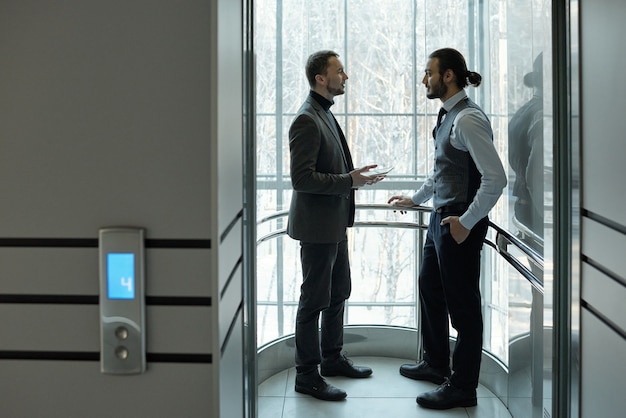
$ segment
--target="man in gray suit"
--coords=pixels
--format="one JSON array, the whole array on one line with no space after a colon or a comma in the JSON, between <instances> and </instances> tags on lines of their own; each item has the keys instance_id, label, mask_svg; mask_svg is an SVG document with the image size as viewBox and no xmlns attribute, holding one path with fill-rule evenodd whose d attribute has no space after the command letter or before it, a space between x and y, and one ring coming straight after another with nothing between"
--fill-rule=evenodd
<instances>
[{"instance_id":1,"label":"man in gray suit","mask_svg":"<svg viewBox=\"0 0 626 418\"><path fill-rule=\"evenodd\" d=\"M329 384L320 376L345 376L355 378L369 377L372 373L371 368L355 366L342 354L344 305L351 292L351 281L346 229L353 225L355 209L354 189L380 181L382 177L366 173L377 165L369 165L355 170L344 134L330 111L335 96L344 94L345 82L348 78L336 53L332 51L319 51L309 57L306 66L306 73L311 90L292 123L289 133L291 176L293 191L287 228L289 236L300 241L303 280L296 320L296 368L295 391L324 400L340 400L346 397L346 392ZM319 335L319 321L321 313L321 342Z\"/></svg>"}]
</instances>

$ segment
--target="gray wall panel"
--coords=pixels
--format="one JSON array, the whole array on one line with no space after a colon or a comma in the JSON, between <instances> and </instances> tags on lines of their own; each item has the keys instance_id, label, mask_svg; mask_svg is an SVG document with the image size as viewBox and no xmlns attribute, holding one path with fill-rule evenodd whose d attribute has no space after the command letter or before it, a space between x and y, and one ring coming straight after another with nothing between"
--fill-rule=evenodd
<instances>
[{"instance_id":1,"label":"gray wall panel","mask_svg":"<svg viewBox=\"0 0 626 418\"><path fill-rule=\"evenodd\" d=\"M626 374L626 340L615 333L590 313L583 309L581 317L581 326L585 336L582 340L581 353L582 376L581 383L581 417L593 417L614 418L623 417L626 410L626 400L623 387L620 383Z\"/></svg>"},{"instance_id":2,"label":"gray wall panel","mask_svg":"<svg viewBox=\"0 0 626 418\"><path fill-rule=\"evenodd\" d=\"M626 308L624 304L626 300L626 284L615 281L614 279L605 275L590 265L583 263L582 268L582 292L581 296L584 301L593 307L597 312L610 319L626 333Z\"/></svg>"},{"instance_id":3,"label":"gray wall panel","mask_svg":"<svg viewBox=\"0 0 626 418\"><path fill-rule=\"evenodd\" d=\"M99 284L98 249L92 248L0 248L0 294L90 295L99 295ZM210 249L146 249L146 291L148 296L211 296L211 276Z\"/></svg>"},{"instance_id":4,"label":"gray wall panel","mask_svg":"<svg viewBox=\"0 0 626 418\"><path fill-rule=\"evenodd\" d=\"M237 269L234 276L220 301L219 334L220 347L222 346L230 326L234 319L240 306L241 306L243 299L242 269L240 265Z\"/></svg>"},{"instance_id":5,"label":"gray wall panel","mask_svg":"<svg viewBox=\"0 0 626 418\"><path fill-rule=\"evenodd\" d=\"M0 350L41 351L63 351L98 352L100 348L99 310L97 305L60 305L38 304L0 304Z\"/></svg>"},{"instance_id":6,"label":"gray wall panel","mask_svg":"<svg viewBox=\"0 0 626 418\"><path fill-rule=\"evenodd\" d=\"M618 274L621 272L626 272L626 257L624 257L626 245L626 235L619 232L588 218L582 218L581 235L582 233L581 253L607 269Z\"/></svg>"},{"instance_id":7,"label":"gray wall panel","mask_svg":"<svg viewBox=\"0 0 626 418\"><path fill-rule=\"evenodd\" d=\"M216 140L212 145L218 174L211 184L215 188L216 196L213 209L219 242L215 241L216 257L215 305L217 312L217 327L214 332L215 353L225 350L223 359L214 354L214 362L219 361L219 374L215 383L221 387L217 407L220 417L226 418L243 416L243 362L242 338L243 324L240 317L235 323L235 312L241 300L242 267L238 264L243 252L242 237L243 183L243 74L243 36L242 1L215 0L211 3L215 10L213 24L217 36L212 39L216 59L211 61L212 82L211 87L215 93L211 97L213 109L212 115L212 127ZM222 346L226 334L234 323L226 348Z\"/></svg>"},{"instance_id":8,"label":"gray wall panel","mask_svg":"<svg viewBox=\"0 0 626 418\"><path fill-rule=\"evenodd\" d=\"M8 304L0 304L0 350L37 351L98 352L100 348L99 307L95 305ZM212 350L210 324L212 320L212 311L210 307L183 306L147 306L146 311L146 352L174 354L179 353L210 354Z\"/></svg>"},{"instance_id":9,"label":"gray wall panel","mask_svg":"<svg viewBox=\"0 0 626 418\"><path fill-rule=\"evenodd\" d=\"M168 418L172 417L205 418L213 416L207 412L215 401L216 388L212 386L210 378L213 372L212 365L196 364L170 364L164 363L150 364L146 374L122 376L101 374L99 362L34 361L0 361L0 393L2 397L1 413L2 417L55 418Z\"/></svg>"},{"instance_id":10,"label":"gray wall panel","mask_svg":"<svg viewBox=\"0 0 626 418\"><path fill-rule=\"evenodd\" d=\"M148 352L165 353L189 353L206 354L212 351L211 324L214 320L213 311L210 307L194 306L147 306L146 333L147 339L146 344Z\"/></svg>"},{"instance_id":11,"label":"gray wall panel","mask_svg":"<svg viewBox=\"0 0 626 418\"><path fill-rule=\"evenodd\" d=\"M0 248L0 294L37 294L60 295L99 295L98 268L98 249L92 248Z\"/></svg>"},{"instance_id":12,"label":"gray wall panel","mask_svg":"<svg viewBox=\"0 0 626 418\"><path fill-rule=\"evenodd\" d=\"M626 279L625 236L623 232L626 227L626 199L623 158L626 153L624 134L626 130L626 106L622 99L626 93L626 84L610 82L611 88L607 91L598 85L598 70L601 66L602 78L608 80L621 80L626 63L626 55L621 53L626 33L623 18L626 14L626 3L622 0L598 0L594 1L572 1L573 10L580 8L579 14L571 17L580 21L580 56L572 55L574 67L580 63L581 149L581 209L582 213L581 238L581 259L594 266L583 265L581 273L582 306L588 305L589 309L581 308L581 324L580 417L622 417L626 408L626 399L623 395L623 389L626 384L626 339L595 316L595 311L611 322L623 327L625 314L623 286L599 273L599 269L607 271L612 278L622 282ZM572 39L572 48L577 50L576 37Z\"/></svg>"},{"instance_id":13,"label":"gray wall panel","mask_svg":"<svg viewBox=\"0 0 626 418\"><path fill-rule=\"evenodd\" d=\"M132 416L137 417L218 416L220 408L220 316L225 315L224 323L233 324L232 294L241 293L241 218L221 244L220 237L242 212L243 82L242 3L228 0L144 0L128 1L68 0L53 4L32 0L0 1L0 120L0 196L0 240L33 238L38 248L0 248L0 345L8 358L0 360L0 393L11 400L0 407L0 415L37 417L61 410L64 417ZM71 238L96 240L100 227L129 226L145 228L147 240L183 240L180 249L146 248L146 294L154 298L146 308L147 352L169 354L212 354L212 365L185 363L189 358L173 356L177 364L148 363L148 373L132 377L102 376L98 362L89 363L39 360L23 361L6 354L6 350L99 351L98 305L87 305L98 293L98 251L94 248L58 248L60 240ZM15 295L88 296L66 300L69 304L17 303ZM234 268L236 273L224 307L220 307L220 291ZM227 386L243 387L242 374L224 374ZM244 364L241 346L228 361ZM196 240L210 241L211 249L195 249ZM199 298L211 298L211 306L193 306ZM243 326L240 320L232 335L238 339Z\"/></svg>"},{"instance_id":14,"label":"gray wall panel","mask_svg":"<svg viewBox=\"0 0 626 418\"><path fill-rule=\"evenodd\" d=\"M624 193L623 158L626 153L626 143L623 136L626 131L625 105L617 99L607 101L607 97L617 98L626 96L626 83L611 83L610 93L598 87L595 76L599 62L607 62L607 55L611 56L609 62L602 66L605 80L617 80L623 78L623 68L626 68L626 55L618 52L623 50L624 28L623 18L626 14L626 3L622 0L597 0L593 1L580 1L581 36L581 69L584 81L581 86L582 141L581 158L583 181L585 186L582 190L583 207L626 226L626 193Z\"/></svg>"},{"instance_id":15,"label":"gray wall panel","mask_svg":"<svg viewBox=\"0 0 626 418\"><path fill-rule=\"evenodd\" d=\"M243 386L244 365L242 361L243 355L243 326L242 313L236 319L234 330L229 339L228 344L220 361L221 366L220 371L220 416L224 418L229 418L244 417L244 384Z\"/></svg>"},{"instance_id":16,"label":"gray wall panel","mask_svg":"<svg viewBox=\"0 0 626 418\"><path fill-rule=\"evenodd\" d=\"M218 284L220 293L225 290L226 283L241 257L243 248L242 241L242 222L240 218L236 224L225 237L223 242L220 243L219 251L220 257L220 264Z\"/></svg>"},{"instance_id":17,"label":"gray wall panel","mask_svg":"<svg viewBox=\"0 0 626 418\"><path fill-rule=\"evenodd\" d=\"M198 249L148 249L146 255L147 259L146 276L146 291L149 296L198 296L203 297L212 296L211 275L211 262L210 253L214 250Z\"/></svg>"},{"instance_id":18,"label":"gray wall panel","mask_svg":"<svg viewBox=\"0 0 626 418\"><path fill-rule=\"evenodd\" d=\"M211 188L209 104L210 88L209 1L187 0L183 3L160 0L116 1L72 0L51 5L31 0L1 2L0 82L0 102L2 150L0 154L0 191L4 203L0 206L0 231L6 237L93 237L100 226L136 226L148 228L150 236L158 238L209 238L211 233Z\"/></svg>"},{"instance_id":19,"label":"gray wall panel","mask_svg":"<svg viewBox=\"0 0 626 418\"><path fill-rule=\"evenodd\" d=\"M219 59L212 62L212 70L217 73L216 96L218 117L214 120L218 139L216 152L218 157L219 167L219 175L217 179L217 188L220 192L217 203L218 207L217 222L220 235L243 206L243 172L242 168L243 156L243 78L242 74L243 64L243 38L242 1L216 0L218 10L217 35L216 40L219 53Z\"/></svg>"}]
</instances>

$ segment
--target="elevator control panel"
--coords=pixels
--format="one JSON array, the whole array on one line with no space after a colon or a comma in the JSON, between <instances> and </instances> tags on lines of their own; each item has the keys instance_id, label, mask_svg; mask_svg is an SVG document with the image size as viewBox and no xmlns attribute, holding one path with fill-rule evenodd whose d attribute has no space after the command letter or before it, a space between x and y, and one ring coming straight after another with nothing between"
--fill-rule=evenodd
<instances>
[{"instance_id":1,"label":"elevator control panel","mask_svg":"<svg viewBox=\"0 0 626 418\"><path fill-rule=\"evenodd\" d=\"M99 232L100 298L101 372L108 374L135 374L142 373L146 370L145 327L145 292L144 230L140 228L102 228Z\"/></svg>"}]
</instances>

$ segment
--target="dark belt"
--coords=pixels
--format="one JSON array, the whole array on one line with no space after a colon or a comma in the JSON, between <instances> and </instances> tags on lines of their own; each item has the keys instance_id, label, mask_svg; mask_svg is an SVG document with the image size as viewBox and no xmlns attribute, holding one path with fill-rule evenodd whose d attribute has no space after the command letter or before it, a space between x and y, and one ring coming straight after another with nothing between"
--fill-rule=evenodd
<instances>
[{"instance_id":1,"label":"dark belt","mask_svg":"<svg viewBox=\"0 0 626 418\"><path fill-rule=\"evenodd\" d=\"M440 207L434 210L438 213L440 214L447 213L461 213L465 212L468 207L468 205L464 203L459 203L461 204L454 204Z\"/></svg>"}]
</instances>

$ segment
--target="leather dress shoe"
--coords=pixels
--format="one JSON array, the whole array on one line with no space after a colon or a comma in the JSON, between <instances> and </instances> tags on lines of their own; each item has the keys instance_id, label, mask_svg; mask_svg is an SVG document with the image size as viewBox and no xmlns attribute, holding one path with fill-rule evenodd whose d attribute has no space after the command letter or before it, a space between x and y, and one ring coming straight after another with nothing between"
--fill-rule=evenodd
<instances>
[{"instance_id":1,"label":"leather dress shoe","mask_svg":"<svg viewBox=\"0 0 626 418\"><path fill-rule=\"evenodd\" d=\"M458 407L471 407L477 405L476 390L474 389L464 389L455 387L447 378L446 381L433 391L430 391L417 396L416 401L419 405L426 408L442 410Z\"/></svg>"},{"instance_id":2,"label":"leather dress shoe","mask_svg":"<svg viewBox=\"0 0 626 418\"><path fill-rule=\"evenodd\" d=\"M400 375L416 380L422 380L429 381L436 384L442 384L451 374L450 367L438 368L431 367L426 361L422 361L417 364L405 364L400 367Z\"/></svg>"},{"instance_id":3,"label":"leather dress shoe","mask_svg":"<svg viewBox=\"0 0 626 418\"><path fill-rule=\"evenodd\" d=\"M321 400L330 401L337 401L345 399L347 395L346 392L326 382L319 374L316 370L309 373L296 375L295 384L295 391L301 393L309 395Z\"/></svg>"},{"instance_id":4,"label":"leather dress shoe","mask_svg":"<svg viewBox=\"0 0 626 418\"><path fill-rule=\"evenodd\" d=\"M362 378L369 377L372 373L372 369L364 366L355 366L352 361L348 359L345 355L340 355L337 359L323 362L320 367L322 376L343 376L353 378Z\"/></svg>"}]
</instances>

